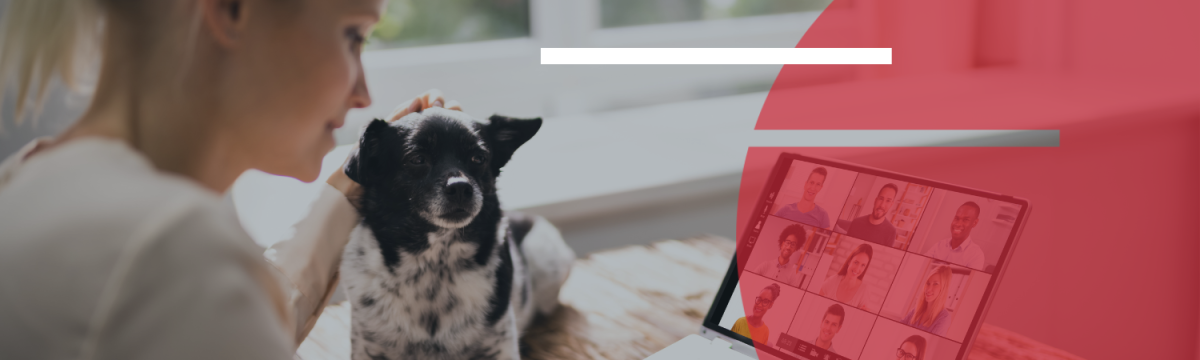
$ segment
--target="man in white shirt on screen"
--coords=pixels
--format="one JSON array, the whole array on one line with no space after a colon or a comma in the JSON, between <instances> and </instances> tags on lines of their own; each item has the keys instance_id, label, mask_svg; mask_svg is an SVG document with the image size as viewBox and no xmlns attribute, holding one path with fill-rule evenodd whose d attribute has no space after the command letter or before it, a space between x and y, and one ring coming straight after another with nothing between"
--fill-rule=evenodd
<instances>
[{"instance_id":1,"label":"man in white shirt on screen","mask_svg":"<svg viewBox=\"0 0 1200 360\"><path fill-rule=\"evenodd\" d=\"M807 232L801 224L792 224L783 229L779 237L779 255L775 258L761 262L755 265L752 271L766 277L794 287L799 287L802 279L799 273L802 269L804 254L795 262L791 262L791 256L803 246L807 238Z\"/></svg>"},{"instance_id":2,"label":"man in white shirt on screen","mask_svg":"<svg viewBox=\"0 0 1200 360\"><path fill-rule=\"evenodd\" d=\"M929 257L979 270L985 270L986 261L983 250L971 241L970 236L971 231L979 222L980 207L974 202L968 201L958 208L950 225L951 236L947 239L936 243L926 251L925 255Z\"/></svg>"}]
</instances>

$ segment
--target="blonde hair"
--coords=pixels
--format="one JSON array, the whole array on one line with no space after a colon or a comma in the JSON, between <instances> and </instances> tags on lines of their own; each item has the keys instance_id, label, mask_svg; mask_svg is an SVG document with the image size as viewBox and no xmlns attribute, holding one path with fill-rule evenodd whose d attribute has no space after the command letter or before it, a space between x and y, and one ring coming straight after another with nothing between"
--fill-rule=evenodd
<instances>
[{"instance_id":1,"label":"blonde hair","mask_svg":"<svg viewBox=\"0 0 1200 360\"><path fill-rule=\"evenodd\" d=\"M97 47L102 24L99 4L94 0L10 0L4 11L2 34L0 45L0 99L10 80L16 80L16 94L15 123L19 125L28 107L28 102L33 101L35 112L42 106L53 78L57 75L66 86L76 88L88 56L93 55Z\"/></svg>"},{"instance_id":2,"label":"blonde hair","mask_svg":"<svg viewBox=\"0 0 1200 360\"><path fill-rule=\"evenodd\" d=\"M927 327L931 326L936 317L944 308L952 273L949 267L943 266L938 266L930 275L918 294L919 299L910 324ZM932 303L927 302L923 295L928 284L928 280L937 277L941 285L940 290L938 295Z\"/></svg>"}]
</instances>

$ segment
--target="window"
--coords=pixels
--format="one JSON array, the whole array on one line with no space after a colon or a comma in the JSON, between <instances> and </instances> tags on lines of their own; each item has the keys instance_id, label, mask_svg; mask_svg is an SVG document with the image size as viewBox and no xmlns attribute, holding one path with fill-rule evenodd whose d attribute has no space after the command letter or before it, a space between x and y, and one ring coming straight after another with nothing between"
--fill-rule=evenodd
<instances>
[{"instance_id":1,"label":"window","mask_svg":"<svg viewBox=\"0 0 1200 360\"><path fill-rule=\"evenodd\" d=\"M539 66L539 47L793 47L829 0L388 0L386 14L374 31L362 60L374 103L369 108L351 111L345 126L334 134L341 145L357 140L359 127L374 117L385 116L399 102L432 88L439 88L473 114L482 116L497 113L515 116L539 116L549 119L641 108L663 104L768 91L781 66ZM641 20L604 20L616 17L647 16Z\"/></svg>"},{"instance_id":2,"label":"window","mask_svg":"<svg viewBox=\"0 0 1200 360\"><path fill-rule=\"evenodd\" d=\"M387 9L371 35L368 49L375 49L409 47L525 37L530 36L530 17L529 0L387 0Z\"/></svg>"},{"instance_id":3,"label":"window","mask_svg":"<svg viewBox=\"0 0 1200 360\"><path fill-rule=\"evenodd\" d=\"M808 11L818 11L823 9L833 0L600 0L601 14L601 26L607 28L688 21L720 19Z\"/></svg>"}]
</instances>

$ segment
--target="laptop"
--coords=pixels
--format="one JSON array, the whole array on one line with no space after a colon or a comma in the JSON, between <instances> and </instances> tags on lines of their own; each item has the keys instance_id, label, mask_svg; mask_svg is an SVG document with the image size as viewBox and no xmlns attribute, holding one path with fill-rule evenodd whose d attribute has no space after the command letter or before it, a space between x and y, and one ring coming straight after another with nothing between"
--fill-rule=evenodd
<instances>
[{"instance_id":1,"label":"laptop","mask_svg":"<svg viewBox=\"0 0 1200 360\"><path fill-rule=\"evenodd\" d=\"M648 357L653 360L686 359L965 360L989 306L1031 209L1028 200L829 159L785 153L778 158L738 244L735 256L699 331Z\"/></svg>"}]
</instances>

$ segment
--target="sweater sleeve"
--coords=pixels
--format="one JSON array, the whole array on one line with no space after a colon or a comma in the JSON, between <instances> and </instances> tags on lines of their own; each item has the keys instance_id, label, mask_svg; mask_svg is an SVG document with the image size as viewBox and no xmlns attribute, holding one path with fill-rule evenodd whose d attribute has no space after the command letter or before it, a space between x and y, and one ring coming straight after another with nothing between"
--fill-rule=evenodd
<instances>
[{"instance_id":1,"label":"sweater sleeve","mask_svg":"<svg viewBox=\"0 0 1200 360\"><path fill-rule=\"evenodd\" d=\"M322 184L322 189L307 216L297 224L294 238L276 243L270 247L265 254L282 286L291 309L295 331L294 336L297 344L303 341L316 322L337 285L339 267L343 250L349 239L349 235L358 222L358 212L342 193L330 186Z\"/></svg>"}]
</instances>

